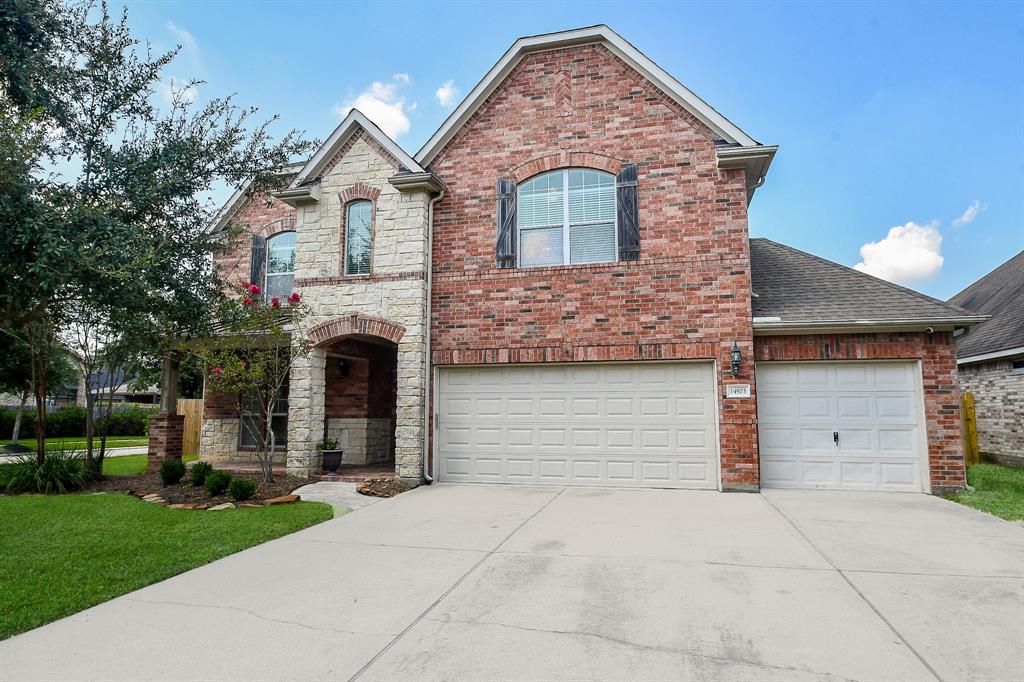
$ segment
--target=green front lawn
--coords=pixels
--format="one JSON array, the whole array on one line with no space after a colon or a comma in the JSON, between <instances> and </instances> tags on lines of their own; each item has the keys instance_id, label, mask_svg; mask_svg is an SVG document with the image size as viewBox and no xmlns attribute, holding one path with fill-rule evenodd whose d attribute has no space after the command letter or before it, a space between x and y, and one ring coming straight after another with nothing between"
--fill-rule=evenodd
<instances>
[{"instance_id":1,"label":"green front lawn","mask_svg":"<svg viewBox=\"0 0 1024 682\"><path fill-rule=\"evenodd\" d=\"M305 501L298 504L214 512L168 509L119 494L83 494L56 496L0 496L0 586L0 640L20 633L246 548L291 533L333 517L330 505Z\"/></svg>"},{"instance_id":2,"label":"green front lawn","mask_svg":"<svg viewBox=\"0 0 1024 682\"><path fill-rule=\"evenodd\" d=\"M58 438L46 438L46 450L84 450L86 446L85 437L68 437ZM108 436L107 441L107 447L131 447L148 445L148 436ZM37 440L29 438L30 439L19 439L19 444L35 452ZM9 445L10 439L0 440L0 446ZM99 448L99 438L94 440L94 448Z\"/></svg>"},{"instance_id":3,"label":"green front lawn","mask_svg":"<svg viewBox=\"0 0 1024 682\"><path fill-rule=\"evenodd\" d=\"M130 476L144 473L147 468L147 455L130 455L115 457L104 457L103 472L105 476ZM9 477L8 472L13 465L9 463L0 463L0 493L7 484ZM197 460L198 455L184 455L183 460L187 462ZM34 453L26 453L27 456L34 457Z\"/></svg>"},{"instance_id":4,"label":"green front lawn","mask_svg":"<svg viewBox=\"0 0 1024 682\"><path fill-rule=\"evenodd\" d=\"M993 464L978 464L968 468L968 483L976 489L972 491L966 490L953 495L949 498L960 503L992 514L1008 520L1024 520L1024 470Z\"/></svg>"}]
</instances>

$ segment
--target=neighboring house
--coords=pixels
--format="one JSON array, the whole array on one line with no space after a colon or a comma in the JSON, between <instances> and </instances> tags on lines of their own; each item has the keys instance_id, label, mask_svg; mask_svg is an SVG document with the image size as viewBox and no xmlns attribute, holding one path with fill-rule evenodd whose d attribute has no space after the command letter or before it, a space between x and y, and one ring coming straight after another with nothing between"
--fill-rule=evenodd
<instances>
[{"instance_id":1,"label":"neighboring house","mask_svg":"<svg viewBox=\"0 0 1024 682\"><path fill-rule=\"evenodd\" d=\"M960 389L974 393L977 431L980 451L995 460L1024 467L1024 251L1018 254L950 299L950 303L979 314L990 315L990 319L956 338Z\"/></svg>"},{"instance_id":2,"label":"neighboring house","mask_svg":"<svg viewBox=\"0 0 1024 682\"><path fill-rule=\"evenodd\" d=\"M159 387L154 385L146 388L139 388L131 386L135 380L135 376L128 376L125 368L116 368L114 371L104 370L91 373L89 377L89 392L98 395L100 400L106 401L112 398L113 402L122 403L155 404L158 400L160 393ZM82 406L86 406L86 385L83 377L79 377L77 385L68 388L75 397L74 402Z\"/></svg>"},{"instance_id":3,"label":"neighboring house","mask_svg":"<svg viewBox=\"0 0 1024 682\"><path fill-rule=\"evenodd\" d=\"M314 352L291 376L288 400L270 416L238 410L233 399L207 394L201 451L206 460L246 457L240 420L273 420L283 439L280 458L295 475L318 473L316 443L326 433L341 440L347 462L392 462L398 476L412 480L749 490L765 486L946 492L963 487L964 474L953 334L984 318L791 248L748 236L748 204L764 179L777 148L756 142L609 28L600 26L518 39L413 158L354 110L311 159L290 169L290 187L266 197L236 192L216 228L248 226L254 241L215 259L236 280L260 282L270 294L297 289L312 309Z\"/></svg>"}]
</instances>

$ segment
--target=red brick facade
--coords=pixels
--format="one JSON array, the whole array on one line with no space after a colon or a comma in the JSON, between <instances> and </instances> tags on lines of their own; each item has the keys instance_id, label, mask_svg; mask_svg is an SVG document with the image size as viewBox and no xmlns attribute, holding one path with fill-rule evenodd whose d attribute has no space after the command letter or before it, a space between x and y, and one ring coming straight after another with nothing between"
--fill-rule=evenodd
<instances>
[{"instance_id":1,"label":"red brick facade","mask_svg":"<svg viewBox=\"0 0 1024 682\"><path fill-rule=\"evenodd\" d=\"M905 332L882 334L847 334L756 337L755 342L755 359L760 362L790 360L873 360L896 359L921 361L932 493L941 494L962 488L966 481L964 464L955 347L950 332Z\"/></svg>"},{"instance_id":2,"label":"red brick facade","mask_svg":"<svg viewBox=\"0 0 1024 682\"><path fill-rule=\"evenodd\" d=\"M394 418L396 387L396 358L395 349L350 339L335 343L328 347L328 357L325 372L326 385L325 398L325 418ZM339 355L345 357L345 374L342 370Z\"/></svg>"},{"instance_id":3,"label":"red brick facade","mask_svg":"<svg viewBox=\"0 0 1024 682\"><path fill-rule=\"evenodd\" d=\"M263 194L247 199L238 209L231 222L242 227L239 234L233 237L229 247L215 255L214 261L216 266L228 282L234 284L248 283L250 272L251 239L253 235L261 235L268 238L280 232L295 230L295 209L268 194Z\"/></svg>"},{"instance_id":4,"label":"red brick facade","mask_svg":"<svg viewBox=\"0 0 1024 682\"><path fill-rule=\"evenodd\" d=\"M720 383L754 383L753 364L746 361L739 378L728 373L730 347L737 342L746 358L752 356L751 293L745 181L743 170L719 171L713 133L601 45L588 45L533 54L524 58L435 159L431 167L448 185L446 197L435 207L432 318L433 363L449 364L705 358L717 360ZM627 162L639 165L640 261L521 269L496 269L495 238L495 183L500 177L520 181L547 169L582 166L614 172ZM754 402L720 401L722 480L726 488L750 488L758 483Z\"/></svg>"},{"instance_id":5,"label":"red brick facade","mask_svg":"<svg viewBox=\"0 0 1024 682\"><path fill-rule=\"evenodd\" d=\"M167 459L181 459L183 452L183 444L185 415L157 413L150 416L149 428L148 471L156 471Z\"/></svg>"}]
</instances>

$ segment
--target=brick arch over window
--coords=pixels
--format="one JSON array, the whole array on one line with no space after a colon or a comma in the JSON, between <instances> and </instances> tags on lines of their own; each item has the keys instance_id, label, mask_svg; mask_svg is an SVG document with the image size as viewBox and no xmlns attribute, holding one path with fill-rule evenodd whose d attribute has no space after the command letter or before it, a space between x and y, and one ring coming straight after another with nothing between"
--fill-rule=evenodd
<instances>
[{"instance_id":1,"label":"brick arch over window","mask_svg":"<svg viewBox=\"0 0 1024 682\"><path fill-rule=\"evenodd\" d=\"M344 205L356 200L367 200L375 202L380 194L380 189L366 185L359 182L343 190L340 194L341 203Z\"/></svg>"},{"instance_id":2,"label":"brick arch over window","mask_svg":"<svg viewBox=\"0 0 1024 682\"><path fill-rule=\"evenodd\" d=\"M274 236L283 232L295 231L295 223L296 221L294 215L289 217L281 218L266 224L258 229L253 231L251 234L263 236L266 240Z\"/></svg>"},{"instance_id":3,"label":"brick arch over window","mask_svg":"<svg viewBox=\"0 0 1024 682\"><path fill-rule=\"evenodd\" d=\"M620 171L625 162L624 160L594 152L582 151L564 151L536 158L528 161L507 171L510 177L516 184L543 172L564 168L587 168L604 171L615 175Z\"/></svg>"},{"instance_id":4,"label":"brick arch over window","mask_svg":"<svg viewBox=\"0 0 1024 682\"><path fill-rule=\"evenodd\" d=\"M357 314L340 318L318 324L310 330L309 335L315 346L321 346L341 338L354 335L366 335L379 337L397 344L404 335L406 330L404 326L398 324L382 318Z\"/></svg>"}]
</instances>

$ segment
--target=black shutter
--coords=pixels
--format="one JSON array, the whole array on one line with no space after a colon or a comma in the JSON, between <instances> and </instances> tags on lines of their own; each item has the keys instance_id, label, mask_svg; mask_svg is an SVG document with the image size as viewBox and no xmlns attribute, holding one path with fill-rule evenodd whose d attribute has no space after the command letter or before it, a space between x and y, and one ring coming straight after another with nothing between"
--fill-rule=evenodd
<instances>
[{"instance_id":1,"label":"black shutter","mask_svg":"<svg viewBox=\"0 0 1024 682\"><path fill-rule=\"evenodd\" d=\"M496 252L497 268L516 268L516 188L515 183L507 179L498 179L497 184L496 217L497 227Z\"/></svg>"},{"instance_id":2,"label":"black shutter","mask_svg":"<svg viewBox=\"0 0 1024 682\"><path fill-rule=\"evenodd\" d=\"M630 164L622 167L616 179L617 203L618 244L619 252L618 257L620 261L632 261L639 260L640 246L637 184L637 164Z\"/></svg>"},{"instance_id":3,"label":"black shutter","mask_svg":"<svg viewBox=\"0 0 1024 682\"><path fill-rule=\"evenodd\" d=\"M252 239L250 270L250 283L255 284L262 287L262 283L264 272L264 268L266 261L266 241L264 237L255 234Z\"/></svg>"}]
</instances>

